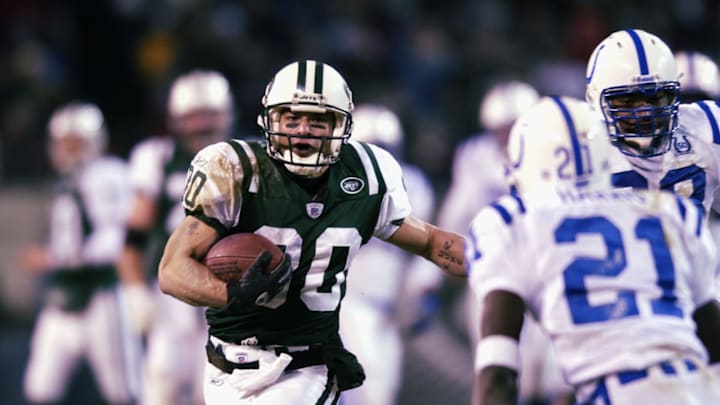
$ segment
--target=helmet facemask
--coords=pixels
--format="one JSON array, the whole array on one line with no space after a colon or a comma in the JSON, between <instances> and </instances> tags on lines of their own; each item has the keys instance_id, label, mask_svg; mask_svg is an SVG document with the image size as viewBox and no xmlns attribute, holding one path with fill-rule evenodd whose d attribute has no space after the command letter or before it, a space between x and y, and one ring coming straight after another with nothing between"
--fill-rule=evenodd
<instances>
[{"instance_id":1,"label":"helmet facemask","mask_svg":"<svg viewBox=\"0 0 720 405\"><path fill-rule=\"evenodd\" d=\"M307 177L317 177L323 174L328 166L338 161L342 144L346 143L350 135L350 129L352 122L349 114L328 108L323 112L317 107L280 105L266 108L261 115L262 123L267 141L266 147L268 153L272 158L285 163L286 168L292 173ZM325 136L320 136L309 133L292 133L284 132L280 127L282 114L289 111L299 114L305 113L314 114L329 114L330 134Z\"/></svg>"},{"instance_id":2,"label":"helmet facemask","mask_svg":"<svg viewBox=\"0 0 720 405\"><path fill-rule=\"evenodd\" d=\"M679 102L679 84L675 81L661 82L627 86L617 86L604 89L600 95L600 102L611 142L625 155L645 158L662 155L670 149L672 136L677 128L678 122L677 118Z\"/></svg>"},{"instance_id":3,"label":"helmet facemask","mask_svg":"<svg viewBox=\"0 0 720 405\"><path fill-rule=\"evenodd\" d=\"M343 77L331 66L313 60L306 60L289 64L279 71L268 85L262 101L264 108L258 118L258 123L262 129L267 141L266 150L270 157L284 163L288 171L301 176L313 178L321 176L326 171L328 166L339 160L342 146L349 139L352 128L351 112L353 109L352 94ZM307 130L297 129L295 120L307 120Z\"/></svg>"}]
</instances>

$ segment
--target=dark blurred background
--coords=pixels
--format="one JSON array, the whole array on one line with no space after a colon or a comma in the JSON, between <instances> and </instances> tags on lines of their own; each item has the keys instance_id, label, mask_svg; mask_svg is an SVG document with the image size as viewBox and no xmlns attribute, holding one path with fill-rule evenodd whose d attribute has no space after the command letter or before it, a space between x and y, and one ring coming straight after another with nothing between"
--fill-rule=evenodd
<instances>
[{"instance_id":1,"label":"dark blurred background","mask_svg":"<svg viewBox=\"0 0 720 405\"><path fill-rule=\"evenodd\" d=\"M111 136L111 152L125 158L131 146L147 136L165 131L165 99L169 84L180 73L197 67L220 70L231 82L238 112L237 137L259 134L255 122L264 88L274 72L296 58L320 59L336 67L350 84L356 102L381 102L398 112L406 129L406 159L424 168L430 176L441 199L448 184L454 146L478 129L477 108L484 91L499 78L517 78L528 81L545 94L567 94L583 98L585 63L595 45L615 29L641 28L661 36L673 50L696 49L716 59L720 54L720 2L709 0L598 1L482 0L347 0L335 1L251 0L239 1L165 0L7 0L0 3L0 332L0 361L10 361L0 372L0 392L10 392L0 403L14 403L19 387L36 300L36 286L16 269L14 256L19 245L42 238L48 180L51 175L45 151L46 124L50 112L61 103L78 98L96 102L105 113Z\"/></svg>"},{"instance_id":2,"label":"dark blurred background","mask_svg":"<svg viewBox=\"0 0 720 405\"><path fill-rule=\"evenodd\" d=\"M49 173L43 154L46 118L51 110L61 103L78 97L96 102L107 115L114 153L126 155L131 145L149 134L164 131L164 103L169 83L179 73L201 66L221 71L231 80L240 117L237 134L257 134L255 120L264 88L275 70L298 58L317 58L333 65L347 78L357 102L380 101L395 109L403 119L409 139L408 158L428 170L440 188L446 183L453 145L477 128L477 107L484 90L499 77L519 77L531 82L543 92L582 95L585 62L595 45L611 31L630 27L647 29L665 39L672 49L699 49L714 57L718 52L720 2L705 0L602 1L474 0L359 0L327 1L261 0L227 1L177 0L27 0L3 2L0 12L0 178L4 183L41 179Z\"/></svg>"}]
</instances>

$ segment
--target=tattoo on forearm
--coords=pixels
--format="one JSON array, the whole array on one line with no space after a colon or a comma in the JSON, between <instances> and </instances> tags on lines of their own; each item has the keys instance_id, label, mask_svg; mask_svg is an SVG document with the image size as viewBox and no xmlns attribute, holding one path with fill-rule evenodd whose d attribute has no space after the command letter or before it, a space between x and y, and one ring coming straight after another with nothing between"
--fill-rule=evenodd
<instances>
[{"instance_id":1,"label":"tattoo on forearm","mask_svg":"<svg viewBox=\"0 0 720 405\"><path fill-rule=\"evenodd\" d=\"M463 265L463 257L461 256L459 257L451 251L454 244L454 240L447 240L443 243L443 247L438 253L438 257L443 261L444 259L443 268L448 270L451 264Z\"/></svg>"}]
</instances>

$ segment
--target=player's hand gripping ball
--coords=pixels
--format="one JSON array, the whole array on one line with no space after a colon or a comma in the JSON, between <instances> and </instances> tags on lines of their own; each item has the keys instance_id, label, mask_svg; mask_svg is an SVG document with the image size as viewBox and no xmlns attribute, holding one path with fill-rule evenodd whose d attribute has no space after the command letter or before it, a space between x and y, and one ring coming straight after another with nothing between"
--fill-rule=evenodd
<instances>
[{"instance_id":1,"label":"player's hand gripping ball","mask_svg":"<svg viewBox=\"0 0 720 405\"><path fill-rule=\"evenodd\" d=\"M225 237L219 240L210 248L205 257L204 263L214 274L218 278L226 282L239 281L262 252L266 251L270 252L271 258L266 270L268 273L278 267L283 259L283 251L268 239L260 235L252 233L237 233Z\"/></svg>"},{"instance_id":2,"label":"player's hand gripping ball","mask_svg":"<svg viewBox=\"0 0 720 405\"><path fill-rule=\"evenodd\" d=\"M290 281L292 273L290 256L286 254L269 240L259 235L251 233L240 233L228 236L219 240L210 248L204 260L205 265L220 279L226 282L228 306L264 305L275 297Z\"/></svg>"}]
</instances>

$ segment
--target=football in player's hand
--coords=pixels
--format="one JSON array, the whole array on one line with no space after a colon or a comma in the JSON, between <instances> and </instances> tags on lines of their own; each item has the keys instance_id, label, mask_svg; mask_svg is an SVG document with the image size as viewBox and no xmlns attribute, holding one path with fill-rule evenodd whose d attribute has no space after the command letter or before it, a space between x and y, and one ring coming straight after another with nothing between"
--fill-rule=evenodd
<instances>
[{"instance_id":1,"label":"football in player's hand","mask_svg":"<svg viewBox=\"0 0 720 405\"><path fill-rule=\"evenodd\" d=\"M279 266L283 258L283 253L281 249L268 239L260 235L252 233L237 233L225 237L217 241L209 250L204 259L204 263L214 274L218 278L226 282L231 281L238 281L263 251L269 251L272 257L266 271L270 272Z\"/></svg>"}]
</instances>

